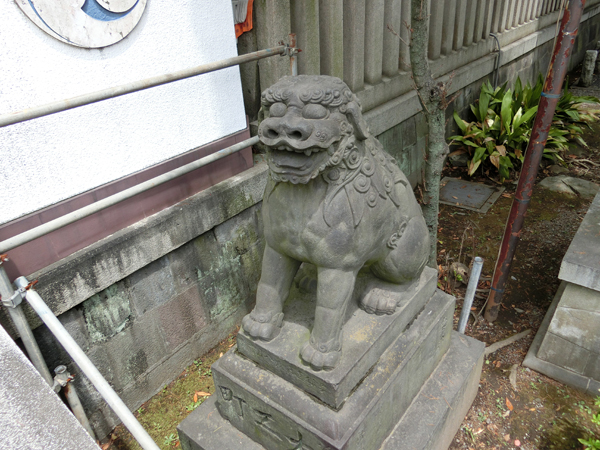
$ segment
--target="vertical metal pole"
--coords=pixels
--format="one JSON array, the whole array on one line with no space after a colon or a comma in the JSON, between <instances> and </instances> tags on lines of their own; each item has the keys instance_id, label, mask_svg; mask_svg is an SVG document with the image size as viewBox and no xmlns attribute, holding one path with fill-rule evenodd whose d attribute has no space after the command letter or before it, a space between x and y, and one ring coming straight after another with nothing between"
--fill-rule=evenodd
<instances>
[{"instance_id":1,"label":"vertical metal pole","mask_svg":"<svg viewBox=\"0 0 600 450\"><path fill-rule=\"evenodd\" d=\"M66 366L60 365L54 369L55 375L54 379L56 384L56 390L59 390L62 385L63 391L73 414L88 433L96 441L96 437L85 412L76 390L72 383L73 377L68 371Z\"/></svg>"},{"instance_id":2,"label":"vertical metal pole","mask_svg":"<svg viewBox=\"0 0 600 450\"><path fill-rule=\"evenodd\" d=\"M4 305L26 349L28 355L31 361L34 366L49 385L53 386L53 379L43 357L24 313L22 306L19 304L15 306ZM15 291L2 264L3 258L0 256L0 298L5 300L11 298Z\"/></svg>"},{"instance_id":3,"label":"vertical metal pole","mask_svg":"<svg viewBox=\"0 0 600 450\"><path fill-rule=\"evenodd\" d=\"M105 379L102 375L60 322L35 290L30 288L25 296L30 306L34 309L56 338L70 355L74 361L95 387L111 408L118 416L144 450L160 450L157 445ZM16 287L25 287L29 283L25 277L20 277L15 280Z\"/></svg>"},{"instance_id":4,"label":"vertical metal pole","mask_svg":"<svg viewBox=\"0 0 600 450\"><path fill-rule=\"evenodd\" d=\"M469 280L461 312L460 318L458 323L457 330L459 333L464 334L465 329L468 322L469 315L476 291L482 268L483 264L483 259L480 257L475 257Z\"/></svg>"},{"instance_id":5,"label":"vertical metal pole","mask_svg":"<svg viewBox=\"0 0 600 450\"><path fill-rule=\"evenodd\" d=\"M292 76L297 76L298 74L297 54L296 45L296 34L292 32L289 36L289 45L291 49L290 52L290 67Z\"/></svg>"},{"instance_id":6,"label":"vertical metal pole","mask_svg":"<svg viewBox=\"0 0 600 450\"><path fill-rule=\"evenodd\" d=\"M529 143L527 149L517 189L508 218L502 243L499 252L484 317L491 322L496 320L513 258L520 236L526 212L532 195L533 187L556 107L561 95L562 86L567 69L568 60L576 38L585 0L570 0L564 13L545 84L541 96Z\"/></svg>"}]
</instances>

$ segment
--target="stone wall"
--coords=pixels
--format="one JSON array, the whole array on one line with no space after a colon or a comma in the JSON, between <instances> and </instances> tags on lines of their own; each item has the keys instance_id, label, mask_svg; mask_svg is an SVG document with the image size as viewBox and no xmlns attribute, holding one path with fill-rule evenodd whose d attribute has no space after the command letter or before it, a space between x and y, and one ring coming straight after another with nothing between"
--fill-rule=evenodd
<instances>
[{"instance_id":1,"label":"stone wall","mask_svg":"<svg viewBox=\"0 0 600 450\"><path fill-rule=\"evenodd\" d=\"M260 165L202 192L175 206L159 213L148 220L117 233L49 268L30 276L39 279L38 291L73 337L128 406L134 410L182 372L192 361L215 345L236 328L253 303L259 276L264 245L260 213L262 195L266 179L266 166ZM119 421L43 324L33 331L51 372L57 365L65 364L76 377L76 386L98 436L105 436ZM16 335L3 311L1 323ZM31 325L38 325L41 321L28 309Z\"/></svg>"}]
</instances>

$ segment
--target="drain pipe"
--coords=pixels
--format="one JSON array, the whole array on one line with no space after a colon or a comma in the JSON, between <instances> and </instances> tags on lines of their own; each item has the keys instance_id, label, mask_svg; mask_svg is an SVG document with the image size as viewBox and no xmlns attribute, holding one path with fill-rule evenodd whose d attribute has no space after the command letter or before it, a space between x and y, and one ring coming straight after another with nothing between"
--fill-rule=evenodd
<instances>
[{"instance_id":1,"label":"drain pipe","mask_svg":"<svg viewBox=\"0 0 600 450\"><path fill-rule=\"evenodd\" d=\"M501 51L501 47L499 39L496 34L490 32L489 36L493 37L498 47L498 51L495 63L493 81L494 89L498 88L497 87L498 81L498 74L500 63Z\"/></svg>"},{"instance_id":2,"label":"drain pipe","mask_svg":"<svg viewBox=\"0 0 600 450\"><path fill-rule=\"evenodd\" d=\"M25 347L30 360L34 366L47 383L51 386L53 385L53 379L37 344L22 307L21 303L25 295L25 288L15 291L3 266L3 262L8 260L7 255L0 255L0 299L5 307Z\"/></svg>"},{"instance_id":3,"label":"drain pipe","mask_svg":"<svg viewBox=\"0 0 600 450\"><path fill-rule=\"evenodd\" d=\"M95 387L144 450L159 450L159 448L128 408L111 387L91 361L74 340L35 290L29 288L25 297L30 305L73 359L74 361ZM15 285L20 289L30 284L25 277L20 277L15 280Z\"/></svg>"},{"instance_id":4,"label":"drain pipe","mask_svg":"<svg viewBox=\"0 0 600 450\"><path fill-rule=\"evenodd\" d=\"M562 86L567 69L567 63L576 38L585 0L570 0L562 18L560 29L547 75L527 149L519 181L507 222L501 246L499 252L484 317L491 323L497 318L510 268L520 236L525 216L532 194L534 184L557 104L560 98Z\"/></svg>"},{"instance_id":5,"label":"drain pipe","mask_svg":"<svg viewBox=\"0 0 600 450\"><path fill-rule=\"evenodd\" d=\"M94 440L97 440L74 386L71 382L74 378L68 371L66 365L59 365L54 370L55 374L54 381L54 390L57 392L62 388L73 414L88 433Z\"/></svg>"}]
</instances>

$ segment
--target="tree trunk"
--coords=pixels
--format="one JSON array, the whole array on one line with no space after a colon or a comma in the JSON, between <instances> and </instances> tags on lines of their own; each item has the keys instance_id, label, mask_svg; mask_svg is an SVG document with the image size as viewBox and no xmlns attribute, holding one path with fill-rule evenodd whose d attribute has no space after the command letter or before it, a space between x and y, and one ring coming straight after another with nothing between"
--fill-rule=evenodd
<instances>
[{"instance_id":1,"label":"tree trunk","mask_svg":"<svg viewBox=\"0 0 600 450\"><path fill-rule=\"evenodd\" d=\"M424 179L423 202L422 208L425 220L429 229L431 245L428 266L437 268L437 237L439 206L439 194L441 174L448 149L445 139L445 110L447 106L445 84L437 83L433 80L428 62L428 42L429 34L428 29L429 17L427 0L411 0L411 27L410 58L413 78L428 125L428 133Z\"/></svg>"}]
</instances>

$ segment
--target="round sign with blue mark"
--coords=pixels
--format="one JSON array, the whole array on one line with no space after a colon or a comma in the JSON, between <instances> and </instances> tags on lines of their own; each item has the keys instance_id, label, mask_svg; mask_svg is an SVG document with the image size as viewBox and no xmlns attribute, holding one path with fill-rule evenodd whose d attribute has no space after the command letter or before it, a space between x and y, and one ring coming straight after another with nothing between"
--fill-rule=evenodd
<instances>
[{"instance_id":1,"label":"round sign with blue mark","mask_svg":"<svg viewBox=\"0 0 600 450\"><path fill-rule=\"evenodd\" d=\"M20 9L41 29L55 38L72 45L87 48L99 48L108 46L116 43L123 39L133 30L140 20L148 0L15 0Z\"/></svg>"}]
</instances>

